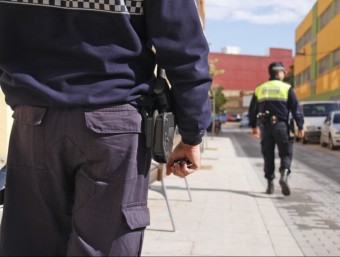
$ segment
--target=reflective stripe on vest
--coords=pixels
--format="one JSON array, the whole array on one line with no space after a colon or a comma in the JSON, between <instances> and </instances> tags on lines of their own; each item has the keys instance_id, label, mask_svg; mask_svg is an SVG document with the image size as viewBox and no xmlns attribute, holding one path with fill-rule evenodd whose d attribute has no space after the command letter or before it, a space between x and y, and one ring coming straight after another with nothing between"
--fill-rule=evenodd
<instances>
[{"instance_id":1,"label":"reflective stripe on vest","mask_svg":"<svg viewBox=\"0 0 340 257\"><path fill-rule=\"evenodd\" d=\"M282 82L278 80L273 80L264 83L257 87L255 91L255 94L259 102L268 100L281 101L288 101L289 90L291 86L289 84Z\"/></svg>"}]
</instances>

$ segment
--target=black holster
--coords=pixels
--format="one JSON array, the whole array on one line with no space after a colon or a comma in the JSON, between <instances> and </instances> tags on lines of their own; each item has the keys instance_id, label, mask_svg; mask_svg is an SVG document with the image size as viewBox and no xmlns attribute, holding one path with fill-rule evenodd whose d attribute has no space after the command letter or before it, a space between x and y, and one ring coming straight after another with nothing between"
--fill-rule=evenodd
<instances>
[{"instance_id":1,"label":"black holster","mask_svg":"<svg viewBox=\"0 0 340 257\"><path fill-rule=\"evenodd\" d=\"M165 75L164 70L159 69L157 75L156 79L151 96L154 101L151 110L144 110L143 113L147 148L151 148L152 156L153 160L160 163L167 163L169 155L170 155L173 147L173 141L175 133L175 129L176 125L175 121L175 117L172 111L170 91L169 85L164 77Z\"/></svg>"}]
</instances>

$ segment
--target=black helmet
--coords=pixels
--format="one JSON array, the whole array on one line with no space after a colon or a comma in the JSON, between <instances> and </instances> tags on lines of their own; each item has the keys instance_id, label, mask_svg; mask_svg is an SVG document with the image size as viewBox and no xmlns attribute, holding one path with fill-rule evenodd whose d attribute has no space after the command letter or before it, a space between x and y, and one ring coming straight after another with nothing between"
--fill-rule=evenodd
<instances>
[{"instance_id":1,"label":"black helmet","mask_svg":"<svg viewBox=\"0 0 340 257\"><path fill-rule=\"evenodd\" d=\"M285 72L286 74L286 71L283 64L280 62L274 62L270 64L268 68L269 74L271 75L275 75L277 71L281 71L281 70Z\"/></svg>"}]
</instances>

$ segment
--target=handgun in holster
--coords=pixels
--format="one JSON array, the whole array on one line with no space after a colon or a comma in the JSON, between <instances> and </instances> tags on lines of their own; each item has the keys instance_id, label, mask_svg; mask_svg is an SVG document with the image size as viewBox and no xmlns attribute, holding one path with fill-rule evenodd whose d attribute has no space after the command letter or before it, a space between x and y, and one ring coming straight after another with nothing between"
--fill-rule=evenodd
<instances>
[{"instance_id":1,"label":"handgun in holster","mask_svg":"<svg viewBox=\"0 0 340 257\"><path fill-rule=\"evenodd\" d=\"M264 111L266 112L262 112L258 113L257 117L259 125L265 127L269 126L270 124L270 115L269 111Z\"/></svg>"},{"instance_id":2,"label":"handgun in holster","mask_svg":"<svg viewBox=\"0 0 340 257\"><path fill-rule=\"evenodd\" d=\"M175 118L171 106L170 88L165 77L165 71L159 68L158 67L157 73L157 77L154 85L152 90L152 94L154 99L155 105L153 111L153 115L150 115L146 120L146 129L147 147L151 148L152 156L153 160L159 163L167 163L168 158L172 150L176 124L175 123Z\"/></svg>"}]
</instances>

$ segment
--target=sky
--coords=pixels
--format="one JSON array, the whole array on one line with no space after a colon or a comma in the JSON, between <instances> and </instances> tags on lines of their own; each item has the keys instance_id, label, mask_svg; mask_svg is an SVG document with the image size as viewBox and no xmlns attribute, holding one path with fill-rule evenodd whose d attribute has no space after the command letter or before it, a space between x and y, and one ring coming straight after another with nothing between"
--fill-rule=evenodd
<instances>
[{"instance_id":1,"label":"sky","mask_svg":"<svg viewBox=\"0 0 340 257\"><path fill-rule=\"evenodd\" d=\"M304 18L318 0L206 0L206 25L205 32L210 48L211 52L220 52L224 46L233 46L240 47L241 54L248 55L266 55L270 47L275 47L295 50L295 31Z\"/></svg>"}]
</instances>

